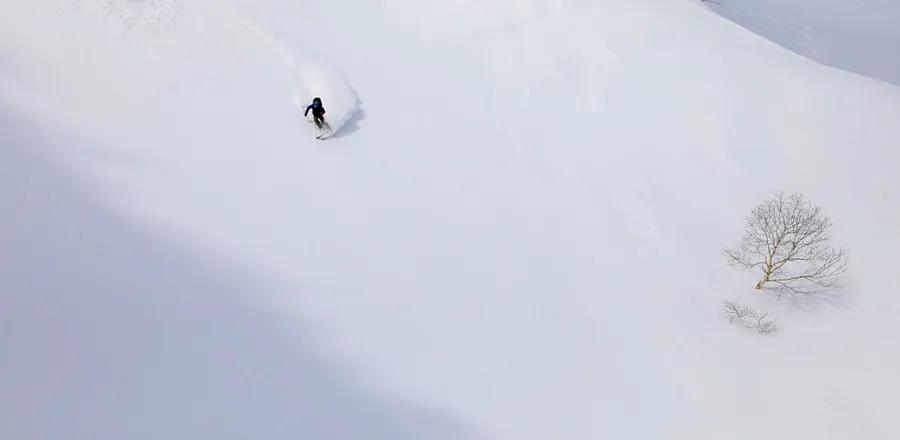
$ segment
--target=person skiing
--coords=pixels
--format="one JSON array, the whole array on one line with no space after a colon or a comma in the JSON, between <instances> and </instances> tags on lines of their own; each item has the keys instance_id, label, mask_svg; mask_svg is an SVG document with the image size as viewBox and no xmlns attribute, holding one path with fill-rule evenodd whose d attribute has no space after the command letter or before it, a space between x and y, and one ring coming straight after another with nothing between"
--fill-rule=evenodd
<instances>
[{"instance_id":1,"label":"person skiing","mask_svg":"<svg viewBox=\"0 0 900 440\"><path fill-rule=\"evenodd\" d=\"M316 125L320 132L326 127L330 128L324 118L324 115L326 112L319 97L314 97L312 104L307 107L304 115L306 118L311 110L312 112L314 121Z\"/></svg>"}]
</instances>

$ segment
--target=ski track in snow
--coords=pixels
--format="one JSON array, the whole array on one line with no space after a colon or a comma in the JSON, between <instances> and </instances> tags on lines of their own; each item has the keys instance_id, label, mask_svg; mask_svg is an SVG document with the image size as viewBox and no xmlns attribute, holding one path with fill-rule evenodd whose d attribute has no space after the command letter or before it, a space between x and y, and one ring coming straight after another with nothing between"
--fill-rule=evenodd
<instances>
[{"instance_id":1,"label":"ski track in snow","mask_svg":"<svg viewBox=\"0 0 900 440\"><path fill-rule=\"evenodd\" d=\"M292 100L302 113L315 96L323 98L327 112L327 118L334 132L333 137L340 137L343 129L348 122L354 119L360 110L360 102L357 94L342 72L320 56L316 56L306 51L298 51L275 33L268 32L258 25L245 13L239 10L238 6L222 1L201 0L198 4L203 6L211 12L223 14L226 19L232 20L265 44L283 63L290 70L297 81L296 89L292 94ZM107 22L115 23L123 31L142 29L153 29L176 18L186 6L179 0L158 0L136 1L112 0L67 0L66 6L80 6L96 9Z\"/></svg>"},{"instance_id":2,"label":"ski track in snow","mask_svg":"<svg viewBox=\"0 0 900 440\"><path fill-rule=\"evenodd\" d=\"M280 59L298 81L297 88L292 95L293 102L302 113L314 97L322 97L327 112L326 118L333 130L332 138L340 137L344 128L360 111L360 102L357 93L341 71L325 60L306 51L301 52L293 47L275 33L268 32L258 25L245 13L238 10L237 6L229 5L222 1L210 4L208 0L203 0L203 4L210 10L222 11L225 15L267 45Z\"/></svg>"}]
</instances>

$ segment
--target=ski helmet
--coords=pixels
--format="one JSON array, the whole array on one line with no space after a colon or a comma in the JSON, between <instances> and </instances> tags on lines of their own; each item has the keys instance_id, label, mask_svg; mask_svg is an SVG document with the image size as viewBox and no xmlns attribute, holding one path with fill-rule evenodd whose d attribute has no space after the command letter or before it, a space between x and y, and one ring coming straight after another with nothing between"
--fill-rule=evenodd
<instances>
[{"instance_id":1,"label":"ski helmet","mask_svg":"<svg viewBox=\"0 0 900 440\"><path fill-rule=\"evenodd\" d=\"M316 104L321 105L322 103L321 99L319 97L315 97L313 100L313 104Z\"/></svg>"}]
</instances>

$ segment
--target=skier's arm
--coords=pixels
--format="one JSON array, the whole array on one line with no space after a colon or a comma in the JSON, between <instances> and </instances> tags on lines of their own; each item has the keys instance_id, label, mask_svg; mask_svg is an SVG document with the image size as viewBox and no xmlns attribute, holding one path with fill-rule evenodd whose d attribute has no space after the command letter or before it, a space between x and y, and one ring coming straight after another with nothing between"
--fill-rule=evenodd
<instances>
[{"instance_id":1,"label":"skier's arm","mask_svg":"<svg viewBox=\"0 0 900 440\"><path fill-rule=\"evenodd\" d=\"M312 105L311 105L307 107L304 113L304 117L306 117L311 109L312 109Z\"/></svg>"}]
</instances>

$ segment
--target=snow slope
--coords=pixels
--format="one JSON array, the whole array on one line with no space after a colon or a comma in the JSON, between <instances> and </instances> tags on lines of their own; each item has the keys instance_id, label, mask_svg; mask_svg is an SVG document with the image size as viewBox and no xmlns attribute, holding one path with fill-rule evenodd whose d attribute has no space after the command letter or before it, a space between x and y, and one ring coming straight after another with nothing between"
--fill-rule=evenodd
<instances>
[{"instance_id":1,"label":"snow slope","mask_svg":"<svg viewBox=\"0 0 900 440\"><path fill-rule=\"evenodd\" d=\"M890 438L900 395L899 277L891 262L900 245L899 88L798 58L687 0L330 1L44 0L18 3L0 19L0 96L3 101L0 202L9 212L0 225L0 437L29 439L164 438L468 439L717 438ZM803 302L760 298L751 275L729 271L719 252L740 236L743 216L761 199L779 190L803 192L833 216L839 242L851 249L853 258L844 293ZM722 297L755 303L782 319L781 334L765 338L735 330L717 315ZM316 141L294 102L322 94L332 119L346 122L336 139Z\"/></svg>"},{"instance_id":2,"label":"snow slope","mask_svg":"<svg viewBox=\"0 0 900 440\"><path fill-rule=\"evenodd\" d=\"M739 24L772 40L795 52L823 63L895 84L900 86L900 59L895 55L900 44L900 3L890 0L724 0L717 3L706 3L715 11Z\"/></svg>"}]
</instances>

